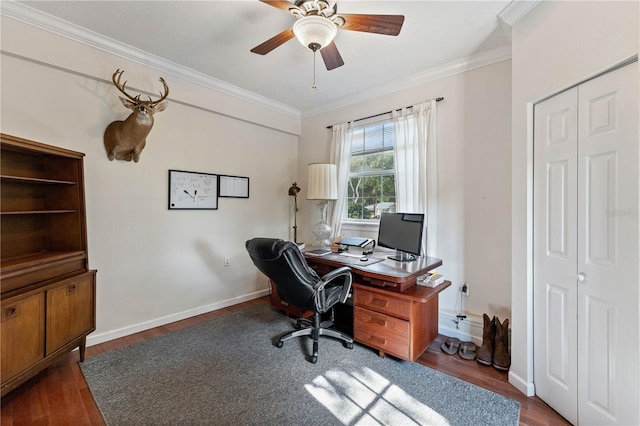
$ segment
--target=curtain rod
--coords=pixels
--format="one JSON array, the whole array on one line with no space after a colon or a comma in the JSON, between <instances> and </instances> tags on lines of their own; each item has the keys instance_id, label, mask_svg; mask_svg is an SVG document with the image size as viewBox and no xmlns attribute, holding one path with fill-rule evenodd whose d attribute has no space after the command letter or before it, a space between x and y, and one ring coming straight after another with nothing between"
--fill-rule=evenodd
<instances>
[{"instance_id":1,"label":"curtain rod","mask_svg":"<svg viewBox=\"0 0 640 426\"><path fill-rule=\"evenodd\" d=\"M390 110L392 111L389 111L361 118L349 121L354 123L360 121L365 120L392 113L394 110ZM440 102L444 100L444 97L437 97L439 98L435 98L436 102ZM329 129L332 129L334 125L330 125L325 128ZM412 108L413 106L414 105L406 107L407 108ZM396 109L395 111L401 111L401 109Z\"/></svg>"}]
</instances>

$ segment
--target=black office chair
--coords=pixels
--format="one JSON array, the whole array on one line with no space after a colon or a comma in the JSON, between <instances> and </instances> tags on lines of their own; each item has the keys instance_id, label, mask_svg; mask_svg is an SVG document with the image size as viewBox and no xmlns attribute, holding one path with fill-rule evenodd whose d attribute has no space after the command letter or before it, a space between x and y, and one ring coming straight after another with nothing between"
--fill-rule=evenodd
<instances>
[{"instance_id":1,"label":"black office chair","mask_svg":"<svg viewBox=\"0 0 640 426\"><path fill-rule=\"evenodd\" d=\"M274 283L280 299L300 309L313 311L313 321L303 320L298 320L297 324L301 329L285 334L277 341L276 346L281 348L284 341L294 337L305 336L311 336L313 340L313 352L310 359L312 363L317 363L319 336L324 335L342 340L348 349L353 349L353 339L340 331L327 328L333 325L333 320L321 322L321 315L331 310L333 306L339 302L344 304L348 297L352 282L351 269L347 267L338 268L321 277L312 269L308 265L304 257L295 243L271 238L255 238L246 242L246 248L254 264L263 273Z\"/></svg>"}]
</instances>

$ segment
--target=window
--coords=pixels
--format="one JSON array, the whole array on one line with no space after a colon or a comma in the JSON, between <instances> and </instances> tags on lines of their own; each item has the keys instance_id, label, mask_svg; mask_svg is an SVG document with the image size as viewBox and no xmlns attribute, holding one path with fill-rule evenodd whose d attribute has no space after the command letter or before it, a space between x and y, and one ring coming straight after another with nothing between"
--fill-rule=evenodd
<instances>
[{"instance_id":1,"label":"window","mask_svg":"<svg viewBox=\"0 0 640 426\"><path fill-rule=\"evenodd\" d=\"M350 171L347 192L347 208L345 212L345 220L366 220L379 219L381 212L395 212L396 205L395 184L394 135L394 122L385 122L354 129L350 162Z\"/></svg>"}]
</instances>

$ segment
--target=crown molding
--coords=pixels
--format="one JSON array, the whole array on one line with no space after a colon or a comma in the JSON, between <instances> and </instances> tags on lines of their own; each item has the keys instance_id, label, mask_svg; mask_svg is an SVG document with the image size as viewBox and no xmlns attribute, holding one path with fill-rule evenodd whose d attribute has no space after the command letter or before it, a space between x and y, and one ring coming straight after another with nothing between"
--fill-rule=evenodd
<instances>
[{"instance_id":1,"label":"crown molding","mask_svg":"<svg viewBox=\"0 0 640 426\"><path fill-rule=\"evenodd\" d=\"M521 19L525 16L543 0L514 0L507 5L498 15L498 19L501 25L503 31L510 43L511 41L512 27Z\"/></svg>"},{"instance_id":2,"label":"crown molding","mask_svg":"<svg viewBox=\"0 0 640 426\"><path fill-rule=\"evenodd\" d=\"M302 112L298 109L246 90L149 53L117 41L12 0L1 0L0 5L0 14L43 30L155 69L213 90L271 110L293 118L305 118L396 92L511 58L511 49L510 45L462 58L446 64L423 71L401 81L384 84L371 89L347 96L328 104ZM498 16L504 31L508 30L507 38L510 42L510 30L513 25L539 4L541 0L517 0L511 2Z\"/></svg>"},{"instance_id":3,"label":"crown molding","mask_svg":"<svg viewBox=\"0 0 640 426\"><path fill-rule=\"evenodd\" d=\"M306 118L337 109L347 107L357 103L364 102L382 96L421 85L450 76L462 73L481 67L506 60L511 59L511 45L490 50L453 61L443 65L431 68L403 79L398 82L393 82L374 87L368 90L346 96L335 102L320 107L315 109L304 111L302 118Z\"/></svg>"},{"instance_id":4,"label":"crown molding","mask_svg":"<svg viewBox=\"0 0 640 426\"><path fill-rule=\"evenodd\" d=\"M510 3L498 14L498 18L509 26L511 27L517 23L521 19L525 16L543 0L515 0Z\"/></svg>"},{"instance_id":5,"label":"crown molding","mask_svg":"<svg viewBox=\"0 0 640 426\"><path fill-rule=\"evenodd\" d=\"M300 118L302 113L297 109L209 76L168 60L125 44L51 15L12 0L1 0L0 5L0 14L43 30L92 47L137 63L147 66L208 88L215 91L258 105L293 118Z\"/></svg>"},{"instance_id":6,"label":"crown molding","mask_svg":"<svg viewBox=\"0 0 640 426\"><path fill-rule=\"evenodd\" d=\"M347 107L356 103L367 101L373 98L440 79L511 58L511 28L543 0L514 0L505 7L497 16L508 41L509 45L480 53L429 69L403 80L403 84L391 83L376 87L376 93L373 97L369 91L349 96L327 105L315 109L303 111L302 119L340 108Z\"/></svg>"}]
</instances>

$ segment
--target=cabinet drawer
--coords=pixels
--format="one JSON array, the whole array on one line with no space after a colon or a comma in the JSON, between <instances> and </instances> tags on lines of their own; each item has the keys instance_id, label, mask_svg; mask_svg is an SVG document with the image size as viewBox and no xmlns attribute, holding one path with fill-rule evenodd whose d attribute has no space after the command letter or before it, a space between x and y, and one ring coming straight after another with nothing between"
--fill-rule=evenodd
<instances>
[{"instance_id":1,"label":"cabinet drawer","mask_svg":"<svg viewBox=\"0 0 640 426\"><path fill-rule=\"evenodd\" d=\"M43 260L41 266L34 267L27 270L1 276L1 281L0 288L3 293L17 289L37 282L41 282L50 279L75 272L80 272L85 270L86 257L84 255L74 258L58 260L49 262L42 256Z\"/></svg>"},{"instance_id":2,"label":"cabinet drawer","mask_svg":"<svg viewBox=\"0 0 640 426\"><path fill-rule=\"evenodd\" d=\"M404 319L409 319L411 303L410 301L394 297L392 294L382 294L359 288L354 291L355 298L354 301L355 305L375 311L389 314Z\"/></svg>"},{"instance_id":3,"label":"cabinet drawer","mask_svg":"<svg viewBox=\"0 0 640 426\"><path fill-rule=\"evenodd\" d=\"M410 331L409 322L404 320L358 307L356 307L354 311L354 319L355 323L364 328L369 329L378 333L392 333L404 337L409 337Z\"/></svg>"},{"instance_id":4,"label":"cabinet drawer","mask_svg":"<svg viewBox=\"0 0 640 426\"><path fill-rule=\"evenodd\" d=\"M37 362L44 358L44 338L45 320L44 293L40 293L24 298L19 297L2 300L1 313L1 380L3 384L8 380Z\"/></svg>"},{"instance_id":5,"label":"cabinet drawer","mask_svg":"<svg viewBox=\"0 0 640 426\"><path fill-rule=\"evenodd\" d=\"M59 286L47 291L47 338L46 351L48 355L66 344L83 335L87 334L95 329L95 318L94 314L95 300L95 274L87 273L66 281Z\"/></svg>"},{"instance_id":6,"label":"cabinet drawer","mask_svg":"<svg viewBox=\"0 0 640 426\"><path fill-rule=\"evenodd\" d=\"M355 307L354 336L355 340L366 345L397 356L404 359L409 359L410 344L408 334L409 324L407 322L382 315L377 314ZM406 336L394 333L393 328L401 327L399 323L388 327L382 326L377 322L382 318L378 317L383 317L388 321L391 319L404 324L404 329L408 332ZM365 320L368 318L373 319L373 322ZM361 321L364 317L365 321Z\"/></svg>"}]
</instances>

